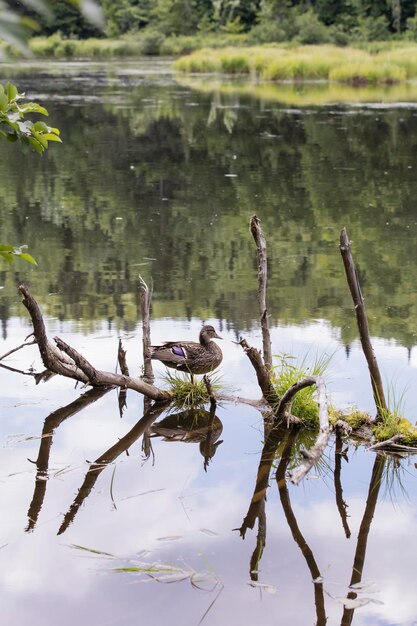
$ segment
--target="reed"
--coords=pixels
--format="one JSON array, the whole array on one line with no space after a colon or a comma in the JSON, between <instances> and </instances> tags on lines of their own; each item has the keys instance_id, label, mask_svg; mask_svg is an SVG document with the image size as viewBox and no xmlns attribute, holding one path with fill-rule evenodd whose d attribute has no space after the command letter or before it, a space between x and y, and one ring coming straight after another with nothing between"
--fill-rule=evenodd
<instances>
[{"instance_id":1,"label":"reed","mask_svg":"<svg viewBox=\"0 0 417 626\"><path fill-rule=\"evenodd\" d=\"M371 58L368 62L360 63L347 63L334 68L329 72L329 79L333 81L343 82L354 85L373 84L393 84L407 80L407 74L405 69L397 65L386 63L380 63L376 58Z\"/></svg>"},{"instance_id":2,"label":"reed","mask_svg":"<svg viewBox=\"0 0 417 626\"><path fill-rule=\"evenodd\" d=\"M378 56L381 62L399 67L405 70L407 79L413 79L417 78L417 51L416 46L410 46L406 47L396 48L380 53Z\"/></svg>"},{"instance_id":3,"label":"reed","mask_svg":"<svg viewBox=\"0 0 417 626\"><path fill-rule=\"evenodd\" d=\"M412 53L417 47L392 48L372 53L356 48L340 48L330 45L321 46L275 47L268 46L264 48L257 46L245 48L229 48L221 50L207 49L193 53L183 59L179 59L175 65L176 69L183 72L220 72L226 74L249 74L256 79L271 81L329 80L354 85L394 84L417 76L417 55Z\"/></svg>"}]
</instances>

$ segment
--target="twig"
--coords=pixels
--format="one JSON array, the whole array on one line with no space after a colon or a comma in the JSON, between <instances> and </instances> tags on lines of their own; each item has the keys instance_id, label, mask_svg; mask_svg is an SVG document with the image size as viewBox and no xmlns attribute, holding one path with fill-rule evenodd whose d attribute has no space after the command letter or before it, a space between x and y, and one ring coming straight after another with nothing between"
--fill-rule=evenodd
<instances>
[{"instance_id":1,"label":"twig","mask_svg":"<svg viewBox=\"0 0 417 626\"><path fill-rule=\"evenodd\" d=\"M306 453L306 457L299 467L294 470L291 476L291 482L297 485L318 461L322 455L327 445L330 434L330 426L328 416L327 402L325 385L323 379L318 377L309 377L303 379L306 383L304 386L308 386L307 383L311 384L316 384L317 388L318 401L319 427L319 434L313 447ZM283 396L282 402L290 390L297 385L293 385Z\"/></svg>"},{"instance_id":2,"label":"twig","mask_svg":"<svg viewBox=\"0 0 417 626\"><path fill-rule=\"evenodd\" d=\"M6 353L1 356L0 357L0 361L1 361L15 352L27 346L32 345L36 343L36 339L34 338L32 341L28 342L26 342L17 347L10 350Z\"/></svg>"},{"instance_id":3,"label":"twig","mask_svg":"<svg viewBox=\"0 0 417 626\"><path fill-rule=\"evenodd\" d=\"M359 331L362 348L367 361L370 374L374 400L376 405L377 415L375 422L381 421L381 410L388 410L383 388L382 380L378 365L371 342L364 300L361 290L357 272L351 251L350 243L345 227L340 234L340 249L344 264L348 283L354 304L357 323Z\"/></svg>"},{"instance_id":4,"label":"twig","mask_svg":"<svg viewBox=\"0 0 417 626\"><path fill-rule=\"evenodd\" d=\"M258 297L263 343L263 356L265 367L270 371L272 367L272 358L271 343L266 302L267 272L267 252L266 241L261 228L259 219L255 214L250 221L250 230L256 244L257 249L258 269Z\"/></svg>"}]
</instances>

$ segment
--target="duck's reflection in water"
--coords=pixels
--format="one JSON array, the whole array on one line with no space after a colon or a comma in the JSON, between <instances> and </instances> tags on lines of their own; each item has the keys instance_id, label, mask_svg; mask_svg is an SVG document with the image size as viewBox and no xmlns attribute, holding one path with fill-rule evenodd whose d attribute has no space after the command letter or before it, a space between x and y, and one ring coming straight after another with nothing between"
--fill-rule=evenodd
<instances>
[{"instance_id":1,"label":"duck's reflection in water","mask_svg":"<svg viewBox=\"0 0 417 626\"><path fill-rule=\"evenodd\" d=\"M214 410L207 411L203 408L192 408L169 415L160 421L152 425L151 430L151 437L161 437L164 442L174 442L195 443L199 444L199 449L204 461L204 468L207 472L207 467L214 456L218 447L222 442L219 438L223 429L223 425L220 419L214 414Z\"/></svg>"}]
</instances>

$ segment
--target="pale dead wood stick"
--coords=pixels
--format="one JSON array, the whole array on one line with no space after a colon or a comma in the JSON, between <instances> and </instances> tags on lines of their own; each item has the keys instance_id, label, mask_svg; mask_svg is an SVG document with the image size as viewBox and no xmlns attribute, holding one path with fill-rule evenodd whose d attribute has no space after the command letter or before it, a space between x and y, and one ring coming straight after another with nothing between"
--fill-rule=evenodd
<instances>
[{"instance_id":1,"label":"pale dead wood stick","mask_svg":"<svg viewBox=\"0 0 417 626\"><path fill-rule=\"evenodd\" d=\"M250 230L256 244L258 264L258 300L260 315L263 343L263 357L265 366L269 371L272 367L272 360L271 343L266 302L267 274L267 252L266 241L262 231L259 218L255 215L250 219Z\"/></svg>"},{"instance_id":2,"label":"pale dead wood stick","mask_svg":"<svg viewBox=\"0 0 417 626\"><path fill-rule=\"evenodd\" d=\"M141 302L142 324L142 340L143 350L144 372L143 377L148 383L153 383L154 379L150 348L151 344L150 327L150 308L153 290L152 285L150 289L142 277L139 276L141 291Z\"/></svg>"},{"instance_id":3,"label":"pale dead wood stick","mask_svg":"<svg viewBox=\"0 0 417 626\"><path fill-rule=\"evenodd\" d=\"M320 459L328 443L330 432L325 384L321 377L316 376L314 377L306 377L291 387L286 392L281 400L280 406L278 410L278 415L283 415L284 409L299 390L308 386L315 384L317 388L317 396L319 420L319 433L314 445L309 451L305 453L305 460L291 473L291 482L297 485Z\"/></svg>"},{"instance_id":4,"label":"pale dead wood stick","mask_svg":"<svg viewBox=\"0 0 417 626\"><path fill-rule=\"evenodd\" d=\"M381 375L371 342L369 329L364 300L351 250L350 242L345 228L341 231L340 240L340 249L345 269L347 279L354 304L356 317L362 348L367 361L370 374L373 395L377 411L377 417L375 421L381 421L380 412L383 410L387 411L388 409L384 393Z\"/></svg>"},{"instance_id":5,"label":"pale dead wood stick","mask_svg":"<svg viewBox=\"0 0 417 626\"><path fill-rule=\"evenodd\" d=\"M407 445L399 443L404 439L404 435L398 434L387 440L379 442L370 446L367 450L375 451L398 452L411 453L417 454L417 447Z\"/></svg>"}]
</instances>

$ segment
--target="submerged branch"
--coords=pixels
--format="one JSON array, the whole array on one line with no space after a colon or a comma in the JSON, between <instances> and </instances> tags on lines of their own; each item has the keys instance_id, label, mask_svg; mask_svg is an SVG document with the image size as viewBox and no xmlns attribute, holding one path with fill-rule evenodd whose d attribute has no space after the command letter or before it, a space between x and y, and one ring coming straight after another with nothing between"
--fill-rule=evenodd
<instances>
[{"instance_id":1,"label":"submerged branch","mask_svg":"<svg viewBox=\"0 0 417 626\"><path fill-rule=\"evenodd\" d=\"M380 416L381 410L388 410L383 388L382 380L378 365L372 345L370 335L364 300L360 285L357 270L353 258L349 239L345 227L340 234L340 249L343 260L348 283L354 304L357 323L359 331L362 348L367 361L370 374L374 400L376 405L377 413L377 421L380 421Z\"/></svg>"}]
</instances>

